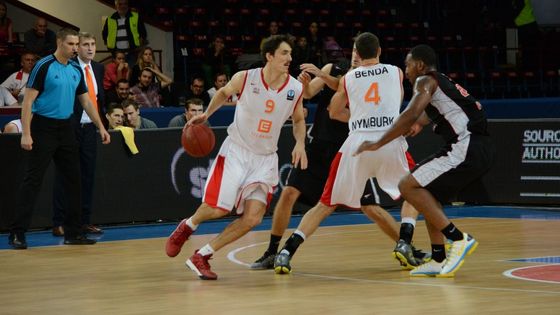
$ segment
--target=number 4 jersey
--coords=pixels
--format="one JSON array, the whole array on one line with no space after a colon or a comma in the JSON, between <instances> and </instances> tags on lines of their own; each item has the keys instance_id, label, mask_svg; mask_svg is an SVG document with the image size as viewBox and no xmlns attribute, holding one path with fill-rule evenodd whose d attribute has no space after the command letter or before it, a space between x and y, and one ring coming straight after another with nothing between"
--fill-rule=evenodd
<instances>
[{"instance_id":1,"label":"number 4 jersey","mask_svg":"<svg viewBox=\"0 0 560 315\"><path fill-rule=\"evenodd\" d=\"M378 64L359 67L345 74L345 88L347 93L351 116L349 120L349 124L350 134L359 131L386 131L393 123L399 114L402 98L402 73L398 67L391 65L378 63Z\"/></svg>"},{"instance_id":2,"label":"number 4 jersey","mask_svg":"<svg viewBox=\"0 0 560 315\"><path fill-rule=\"evenodd\" d=\"M245 79L236 108L233 122L228 128L228 135L234 142L256 154L264 155L273 153L277 151L277 142L283 125L286 121L293 113L297 104L302 96L302 84L294 78L289 75L283 85L279 89L274 90L265 82L262 68L253 69L247 70Z\"/></svg>"}]
</instances>

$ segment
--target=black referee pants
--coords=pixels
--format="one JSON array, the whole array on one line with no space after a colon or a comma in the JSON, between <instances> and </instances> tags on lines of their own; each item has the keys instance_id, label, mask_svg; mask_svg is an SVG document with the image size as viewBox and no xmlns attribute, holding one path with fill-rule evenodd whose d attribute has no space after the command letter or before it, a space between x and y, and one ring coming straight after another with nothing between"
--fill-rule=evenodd
<instances>
[{"instance_id":1,"label":"black referee pants","mask_svg":"<svg viewBox=\"0 0 560 315\"><path fill-rule=\"evenodd\" d=\"M17 195L16 212L10 228L12 233L23 233L27 231L30 225L37 198L40 190L44 175L51 161L54 161L57 171L61 176L64 189L68 204L64 222L65 238L73 238L81 233L81 193L80 168L78 146L74 131L70 119L58 120L34 114L31 123L31 133L33 144L31 151L24 151L23 157L24 169L24 179ZM47 207L51 205L41 205Z\"/></svg>"}]
</instances>

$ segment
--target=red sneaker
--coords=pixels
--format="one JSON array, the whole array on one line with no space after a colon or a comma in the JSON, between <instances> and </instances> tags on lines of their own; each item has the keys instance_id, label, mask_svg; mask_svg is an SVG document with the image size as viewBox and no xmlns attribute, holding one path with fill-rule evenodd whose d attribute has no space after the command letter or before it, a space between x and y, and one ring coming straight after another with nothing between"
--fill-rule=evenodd
<instances>
[{"instance_id":1,"label":"red sneaker","mask_svg":"<svg viewBox=\"0 0 560 315\"><path fill-rule=\"evenodd\" d=\"M217 280L217 274L210 270L210 266L208 262L212 255L204 256L200 255L197 249L194 254L186 261L186 265L198 275L200 279L205 280Z\"/></svg>"},{"instance_id":2,"label":"red sneaker","mask_svg":"<svg viewBox=\"0 0 560 315\"><path fill-rule=\"evenodd\" d=\"M172 233L168 239L166 243L166 253L169 257L173 257L177 256L180 252L183 245L193 232L193 231L186 223L187 219L183 219Z\"/></svg>"}]
</instances>

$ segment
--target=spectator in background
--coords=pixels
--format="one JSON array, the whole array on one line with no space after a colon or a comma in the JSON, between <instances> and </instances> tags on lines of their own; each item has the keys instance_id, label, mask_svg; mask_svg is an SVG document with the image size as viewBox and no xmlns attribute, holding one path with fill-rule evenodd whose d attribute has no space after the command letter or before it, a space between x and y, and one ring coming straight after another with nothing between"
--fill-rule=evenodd
<instances>
[{"instance_id":1,"label":"spectator in background","mask_svg":"<svg viewBox=\"0 0 560 315\"><path fill-rule=\"evenodd\" d=\"M197 98L202 99L204 107L208 105L210 101L210 97L208 93L205 89L205 82L203 78L199 77L194 77L191 82L189 89L185 95L181 96L178 102L180 104L184 104L186 103L181 101L181 97L187 100L193 98Z\"/></svg>"},{"instance_id":2,"label":"spectator in background","mask_svg":"<svg viewBox=\"0 0 560 315\"><path fill-rule=\"evenodd\" d=\"M210 99L214 97L215 93L221 88L225 86L228 82L228 76L224 73L217 73L215 77L214 84L214 86L206 92L209 94ZM229 97L228 98L224 104L225 105L235 105L238 99L236 94L234 94Z\"/></svg>"},{"instance_id":3,"label":"spectator in background","mask_svg":"<svg viewBox=\"0 0 560 315\"><path fill-rule=\"evenodd\" d=\"M205 76L206 81L209 82L212 80L217 73L224 73L228 75L228 78L231 74L231 66L233 62L231 55L227 51L224 44L224 39L220 36L216 36L213 42L209 46L205 56L205 60L202 66Z\"/></svg>"},{"instance_id":4,"label":"spectator in background","mask_svg":"<svg viewBox=\"0 0 560 315\"><path fill-rule=\"evenodd\" d=\"M316 66L320 68L325 63L324 59L323 46L323 40L319 32L319 27L317 22L311 22L308 29L307 42L310 50L311 58L310 63L312 63Z\"/></svg>"},{"instance_id":5,"label":"spectator in background","mask_svg":"<svg viewBox=\"0 0 560 315\"><path fill-rule=\"evenodd\" d=\"M156 69L160 71L158 66L154 59L153 50L151 47L145 47L140 50L136 62L132 68L131 73L129 79L131 87L138 83L138 78L142 69L148 67Z\"/></svg>"},{"instance_id":6,"label":"spectator in background","mask_svg":"<svg viewBox=\"0 0 560 315\"><path fill-rule=\"evenodd\" d=\"M21 55L20 63L22 67L20 70L10 75L1 85L9 90L13 97L17 99L19 103L22 103L25 90L25 86L29 78L29 74L35 64L36 60L36 57L33 53L27 52Z\"/></svg>"},{"instance_id":7,"label":"spectator in background","mask_svg":"<svg viewBox=\"0 0 560 315\"><path fill-rule=\"evenodd\" d=\"M147 67L142 70L140 75L138 84L131 88L130 91L134 97L134 99L140 107L160 107L161 89L167 87L172 83L172 79L166 76L153 68ZM156 83L154 80L154 74L160 80Z\"/></svg>"},{"instance_id":8,"label":"spectator in background","mask_svg":"<svg viewBox=\"0 0 560 315\"><path fill-rule=\"evenodd\" d=\"M36 20L34 28L27 31L24 35L24 39L25 49L34 53L42 57L54 52L56 48L56 34L52 30L48 29L48 23L46 19L40 17Z\"/></svg>"},{"instance_id":9,"label":"spectator in background","mask_svg":"<svg viewBox=\"0 0 560 315\"><path fill-rule=\"evenodd\" d=\"M122 79L129 80L129 66L125 58L125 53L119 50L115 50L110 53L112 53L112 62L105 66L105 74L103 80L103 89L106 91L113 90L117 84L118 81Z\"/></svg>"},{"instance_id":10,"label":"spectator in background","mask_svg":"<svg viewBox=\"0 0 560 315\"><path fill-rule=\"evenodd\" d=\"M132 64L136 58L136 50L147 43L147 32L143 21L137 12L133 12L129 10L128 0L115 0L115 5L116 11L106 19L103 27L102 34L105 43L108 49L111 50L117 49L127 52L127 63Z\"/></svg>"},{"instance_id":11,"label":"spectator in background","mask_svg":"<svg viewBox=\"0 0 560 315\"><path fill-rule=\"evenodd\" d=\"M295 77L297 77L301 71L299 67L301 64L308 63L312 63L311 59L312 55L305 36L301 36L297 38L292 55L292 60L290 64L290 74Z\"/></svg>"},{"instance_id":12,"label":"spectator in background","mask_svg":"<svg viewBox=\"0 0 560 315\"><path fill-rule=\"evenodd\" d=\"M17 101L12 95L9 90L2 86L0 86L0 106L15 106L19 105Z\"/></svg>"},{"instance_id":13,"label":"spectator in background","mask_svg":"<svg viewBox=\"0 0 560 315\"><path fill-rule=\"evenodd\" d=\"M0 44L4 45L13 42L13 27L11 19L7 17L7 6L4 2L0 2Z\"/></svg>"},{"instance_id":14,"label":"spectator in background","mask_svg":"<svg viewBox=\"0 0 560 315\"><path fill-rule=\"evenodd\" d=\"M125 125L134 129L152 129L157 128L157 125L152 121L148 119L144 118L140 116L139 108L139 104L132 100L127 100L122 104L124 113L125 121Z\"/></svg>"},{"instance_id":15,"label":"spectator in background","mask_svg":"<svg viewBox=\"0 0 560 315\"><path fill-rule=\"evenodd\" d=\"M126 100L133 99L133 95L131 95L130 88L128 80L124 79L119 79L114 89L106 92L106 104L113 103L117 103L122 104Z\"/></svg>"},{"instance_id":16,"label":"spectator in background","mask_svg":"<svg viewBox=\"0 0 560 315\"><path fill-rule=\"evenodd\" d=\"M277 21L271 21L269 24L269 35L261 39L260 47L261 51L263 47L263 43L268 39L275 35L278 35L279 33L279 25Z\"/></svg>"},{"instance_id":17,"label":"spectator in background","mask_svg":"<svg viewBox=\"0 0 560 315\"><path fill-rule=\"evenodd\" d=\"M184 127L187 121L194 117L194 116L202 114L204 109L202 100L197 98L187 99L185 106L185 114L178 115L172 118L167 127Z\"/></svg>"},{"instance_id":18,"label":"spectator in background","mask_svg":"<svg viewBox=\"0 0 560 315\"><path fill-rule=\"evenodd\" d=\"M110 103L108 106L107 113L106 111L106 116L108 123L108 129L114 129L119 126L123 126L124 118L124 112L121 104L119 103Z\"/></svg>"}]
</instances>

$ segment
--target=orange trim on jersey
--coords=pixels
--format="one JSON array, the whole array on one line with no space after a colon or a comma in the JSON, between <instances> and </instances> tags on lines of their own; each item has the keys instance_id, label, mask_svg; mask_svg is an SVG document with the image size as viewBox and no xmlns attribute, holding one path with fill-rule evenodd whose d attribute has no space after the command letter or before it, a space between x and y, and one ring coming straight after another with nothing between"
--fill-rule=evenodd
<instances>
[{"instance_id":1,"label":"orange trim on jersey","mask_svg":"<svg viewBox=\"0 0 560 315\"><path fill-rule=\"evenodd\" d=\"M260 71L261 76L261 80L263 84L267 91L269 90L269 86L265 80L264 75L264 68L261 68L261 73ZM277 93L280 93L285 86L287 86L290 79L290 75L288 73L287 76L286 80L283 84L277 91Z\"/></svg>"},{"instance_id":2,"label":"orange trim on jersey","mask_svg":"<svg viewBox=\"0 0 560 315\"><path fill-rule=\"evenodd\" d=\"M238 101L240 99L244 90L244 86L245 87L248 75L248 71L245 71L245 75L241 91L240 92L238 97Z\"/></svg>"},{"instance_id":3,"label":"orange trim on jersey","mask_svg":"<svg viewBox=\"0 0 560 315\"><path fill-rule=\"evenodd\" d=\"M405 156L408 164L409 170L412 170L416 165L416 164L413 158L407 150L405 153Z\"/></svg>"},{"instance_id":4,"label":"orange trim on jersey","mask_svg":"<svg viewBox=\"0 0 560 315\"><path fill-rule=\"evenodd\" d=\"M335 180L342 154L341 152L337 152L331 164L328 178L325 184L323 193L321 197L320 202L328 206L332 206L333 205L331 201L332 193Z\"/></svg>"},{"instance_id":5,"label":"orange trim on jersey","mask_svg":"<svg viewBox=\"0 0 560 315\"><path fill-rule=\"evenodd\" d=\"M225 157L221 155L218 155L214 169L212 175L207 184L206 189L204 196L204 202L210 206L216 208L218 204L218 202L222 180L224 169L225 161Z\"/></svg>"}]
</instances>

